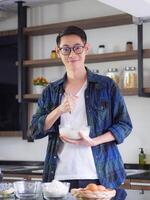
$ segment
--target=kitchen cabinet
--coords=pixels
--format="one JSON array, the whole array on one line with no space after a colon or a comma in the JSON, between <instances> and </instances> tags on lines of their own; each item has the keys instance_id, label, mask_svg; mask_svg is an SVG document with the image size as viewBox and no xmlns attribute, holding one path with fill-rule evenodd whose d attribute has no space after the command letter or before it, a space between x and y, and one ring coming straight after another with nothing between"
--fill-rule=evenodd
<instances>
[{"instance_id":1,"label":"kitchen cabinet","mask_svg":"<svg viewBox=\"0 0 150 200\"><path fill-rule=\"evenodd\" d=\"M144 176L143 178L127 178L124 183L124 184L120 186L121 188L135 190L150 190L150 180L148 179L144 179ZM142 177L142 175L140 176Z\"/></svg>"},{"instance_id":2,"label":"kitchen cabinet","mask_svg":"<svg viewBox=\"0 0 150 200\"><path fill-rule=\"evenodd\" d=\"M127 178L124 183L124 184L121 185L120 188L129 189L131 189L130 181L131 180Z\"/></svg>"},{"instance_id":3,"label":"kitchen cabinet","mask_svg":"<svg viewBox=\"0 0 150 200\"><path fill-rule=\"evenodd\" d=\"M127 178L124 183L125 184L121 185L121 188L135 190L150 190L150 180L138 179L129 179Z\"/></svg>"},{"instance_id":4,"label":"kitchen cabinet","mask_svg":"<svg viewBox=\"0 0 150 200\"><path fill-rule=\"evenodd\" d=\"M139 190L150 190L150 180L135 179L131 179L130 182L131 189L137 190L141 189Z\"/></svg>"}]
</instances>

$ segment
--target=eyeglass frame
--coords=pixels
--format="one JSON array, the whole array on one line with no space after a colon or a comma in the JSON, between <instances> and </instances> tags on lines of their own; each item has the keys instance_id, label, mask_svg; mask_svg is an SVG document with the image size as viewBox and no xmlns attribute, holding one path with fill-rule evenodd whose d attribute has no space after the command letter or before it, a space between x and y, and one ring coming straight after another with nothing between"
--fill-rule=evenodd
<instances>
[{"instance_id":1,"label":"eyeglass frame","mask_svg":"<svg viewBox=\"0 0 150 200\"><path fill-rule=\"evenodd\" d=\"M72 49L74 53L78 55L78 54L82 54L85 46L87 44L85 43L84 45L76 44L72 47L68 46L69 45L64 45L64 47L66 47L69 49L69 53L67 54L63 54L61 50L64 48L62 47L58 47L59 51L60 49L61 54L65 56L69 56L71 53L72 51ZM76 53L74 49L74 48L78 46L78 47L82 47L82 52L80 53Z\"/></svg>"}]
</instances>

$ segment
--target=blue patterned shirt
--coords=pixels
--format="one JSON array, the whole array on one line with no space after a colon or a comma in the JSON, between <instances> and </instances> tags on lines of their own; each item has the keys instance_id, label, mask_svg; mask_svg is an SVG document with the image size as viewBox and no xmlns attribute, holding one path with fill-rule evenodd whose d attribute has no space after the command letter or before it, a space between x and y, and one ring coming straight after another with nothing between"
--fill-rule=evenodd
<instances>
[{"instance_id":1,"label":"blue patterned shirt","mask_svg":"<svg viewBox=\"0 0 150 200\"><path fill-rule=\"evenodd\" d=\"M129 135L132 129L132 124L123 98L118 87L113 80L108 77L99 75L93 73L87 69L87 81L88 85L85 91L85 99L87 118L88 124L91 128L90 137L93 138L103 134L108 131L111 131L115 138L115 141L109 142L92 147L92 151L96 168L97 173L101 184L107 187L116 188L124 182L126 176L123 162L119 153L117 145L123 142L125 138ZM38 107L36 112L33 116L31 124L31 136L35 139L39 139L48 136L48 141L47 152L45 160L43 178L43 182L50 181L54 178L54 176L57 165L58 158L57 153L58 148L61 141L59 138L59 131L58 127L60 123L60 118L55 122L53 126L46 131L43 130L45 119L49 113L57 107L61 103L61 99L63 95L64 91L64 85L67 77L66 73L63 78L59 80L49 84L43 92L41 96L38 101Z\"/></svg>"}]
</instances>

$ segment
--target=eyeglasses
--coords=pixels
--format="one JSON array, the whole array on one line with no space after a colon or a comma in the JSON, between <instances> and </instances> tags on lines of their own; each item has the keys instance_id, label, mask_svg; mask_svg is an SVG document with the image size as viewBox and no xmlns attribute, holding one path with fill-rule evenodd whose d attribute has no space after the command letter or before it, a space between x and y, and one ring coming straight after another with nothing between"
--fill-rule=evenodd
<instances>
[{"instance_id":1,"label":"eyeglasses","mask_svg":"<svg viewBox=\"0 0 150 200\"><path fill-rule=\"evenodd\" d=\"M83 53L83 52L85 45L84 46L80 45L74 45L73 47L65 46L64 46L60 48L59 49L63 56L64 55L70 55L71 51L72 51L72 49L75 54L79 54Z\"/></svg>"}]
</instances>

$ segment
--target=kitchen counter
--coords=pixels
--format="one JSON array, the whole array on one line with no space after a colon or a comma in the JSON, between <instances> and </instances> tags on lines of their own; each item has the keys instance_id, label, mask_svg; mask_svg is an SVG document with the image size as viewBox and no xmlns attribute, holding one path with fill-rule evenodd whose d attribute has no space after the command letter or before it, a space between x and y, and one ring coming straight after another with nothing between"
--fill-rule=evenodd
<instances>
[{"instance_id":1,"label":"kitchen counter","mask_svg":"<svg viewBox=\"0 0 150 200\"><path fill-rule=\"evenodd\" d=\"M39 169L41 174L43 170L43 167L44 163L39 161L0 161L0 167L3 173L13 173L11 172L16 173L32 173L37 171L38 174Z\"/></svg>"},{"instance_id":2,"label":"kitchen counter","mask_svg":"<svg viewBox=\"0 0 150 200\"><path fill-rule=\"evenodd\" d=\"M3 174L3 181L8 182L12 182L18 180L42 180L43 168L43 164L45 163L38 161L0 161L0 167Z\"/></svg>"},{"instance_id":3,"label":"kitchen counter","mask_svg":"<svg viewBox=\"0 0 150 200\"><path fill-rule=\"evenodd\" d=\"M43 170L43 168L44 162L38 161L0 161L0 167L4 175L10 174L19 175L19 174L36 175L42 176ZM125 168L127 173L127 179L139 179L150 180L150 165L145 165L144 168L140 166L137 164L125 164Z\"/></svg>"},{"instance_id":4,"label":"kitchen counter","mask_svg":"<svg viewBox=\"0 0 150 200\"><path fill-rule=\"evenodd\" d=\"M112 197L112 200L149 200L150 195L150 191L133 190L127 190L121 189L117 189L116 195L113 199ZM66 200L74 200L77 198L75 198L70 194L69 193L65 199ZM42 196L41 197L36 199L37 200L44 200ZM14 200L17 198L13 197L15 198L9 198L9 200ZM51 200L53 200L52 198Z\"/></svg>"},{"instance_id":5,"label":"kitchen counter","mask_svg":"<svg viewBox=\"0 0 150 200\"><path fill-rule=\"evenodd\" d=\"M150 180L150 165L148 164L144 166L144 167L137 164L125 164L126 174L127 172L127 178L130 179L139 179Z\"/></svg>"}]
</instances>

